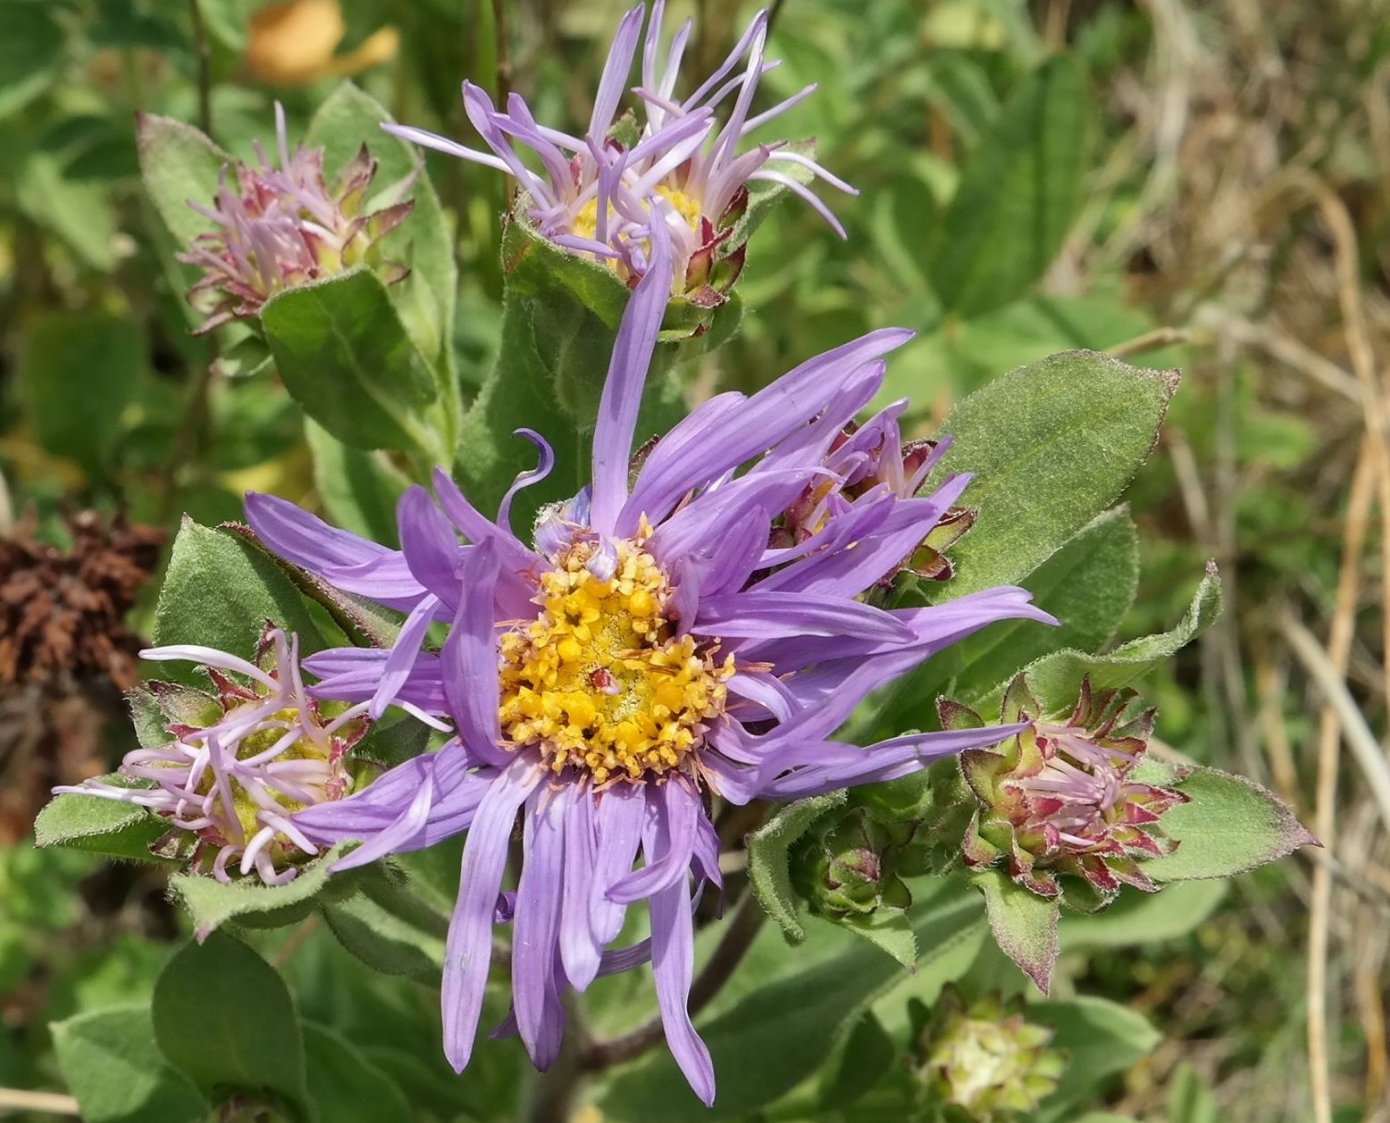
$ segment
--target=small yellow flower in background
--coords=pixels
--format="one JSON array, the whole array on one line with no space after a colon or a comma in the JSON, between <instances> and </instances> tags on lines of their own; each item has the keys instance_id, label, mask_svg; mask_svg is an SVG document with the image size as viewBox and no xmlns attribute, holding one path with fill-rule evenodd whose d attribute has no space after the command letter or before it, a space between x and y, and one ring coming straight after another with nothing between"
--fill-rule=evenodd
<instances>
[{"instance_id":1,"label":"small yellow flower in background","mask_svg":"<svg viewBox=\"0 0 1390 1123\"><path fill-rule=\"evenodd\" d=\"M338 0L287 0L264 7L252 14L246 60L251 73L259 80L280 86L301 86L325 77L357 74L394 57L399 45L399 34L394 26L380 28L352 51L335 56L334 52L344 37L346 30Z\"/></svg>"}]
</instances>

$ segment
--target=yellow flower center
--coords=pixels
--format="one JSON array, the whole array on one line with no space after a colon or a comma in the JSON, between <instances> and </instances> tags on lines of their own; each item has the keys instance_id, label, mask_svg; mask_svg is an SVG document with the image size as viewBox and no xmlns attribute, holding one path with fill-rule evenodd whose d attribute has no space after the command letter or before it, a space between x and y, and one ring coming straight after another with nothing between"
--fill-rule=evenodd
<instances>
[{"instance_id":1,"label":"yellow flower center","mask_svg":"<svg viewBox=\"0 0 1390 1123\"><path fill-rule=\"evenodd\" d=\"M701 210L699 201L678 190L664 186L657 186L656 193L669 202L675 211L690 228L698 233ZM590 199L577 213L572 220L570 227L572 234L594 240L597 236L597 199ZM618 258L606 258L605 265L624 279L628 279L628 269ZM673 277L673 293L679 294L685 291L685 277ZM610 223L616 220L616 214L610 205L609 212ZM641 239L643 249L649 251L647 239Z\"/></svg>"},{"instance_id":2,"label":"yellow flower center","mask_svg":"<svg viewBox=\"0 0 1390 1123\"><path fill-rule=\"evenodd\" d=\"M542 576L536 602L542 608L535 621L501 636L501 728L515 747L536 745L553 772L571 765L588 770L596 786L623 778L634 781L679 768L698 743L705 722L721 713L726 701L725 681L735 672L732 654L718 666L712 649L700 650L690 635L677 635L665 611L672 592L655 560L636 543L620 544L613 577L603 580L584 568L593 550L584 544L571 549L556 569Z\"/></svg>"}]
</instances>

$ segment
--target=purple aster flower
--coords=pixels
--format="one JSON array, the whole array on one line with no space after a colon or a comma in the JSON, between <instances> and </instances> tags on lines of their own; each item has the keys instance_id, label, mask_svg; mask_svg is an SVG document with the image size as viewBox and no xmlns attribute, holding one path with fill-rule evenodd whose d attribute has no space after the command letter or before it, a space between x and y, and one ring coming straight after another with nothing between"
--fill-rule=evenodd
<instances>
[{"instance_id":1,"label":"purple aster flower","mask_svg":"<svg viewBox=\"0 0 1390 1123\"><path fill-rule=\"evenodd\" d=\"M633 284L649 265L652 199L660 199L674 249L674 293L718 304L742 267L743 246L733 244L736 224L747 208L749 183L770 182L805 198L843 238L845 231L829 209L789 170L797 170L852 195L856 190L783 141L756 144L745 152L738 151L747 137L813 93L813 84L761 113L750 113L761 76L778 64L765 59L768 13L759 12L724 62L683 99L676 92L680 66L693 24L687 19L663 53L660 40L665 0L654 0L645 38L642 34L643 6L632 7L621 19L606 61L586 132L580 137L537 123L523 98L513 93L502 112L480 88L465 80L462 93L467 116L490 151L481 151L411 126L382 126L401 138L512 174L525 194L518 208L544 237L568 249L593 256ZM641 49L640 121L618 117L619 104L639 45ZM543 170L533 171L521 153L528 152ZM720 127L714 113L728 105L727 117Z\"/></svg>"},{"instance_id":2,"label":"purple aster flower","mask_svg":"<svg viewBox=\"0 0 1390 1123\"><path fill-rule=\"evenodd\" d=\"M366 195L377 168L364 144L330 188L323 174L323 149L299 146L290 154L283 108L276 103L279 168L273 164L258 141L254 146L261 166L237 164L235 189L229 182L226 166L211 208L191 199L188 205L215 224L213 230L198 235L179 260L203 268L204 274L189 292L189 300L209 314L196 333L204 333L231 320L255 317L266 300L280 291L363 264L377 266L387 284L406 277L406 267L379 261L378 241L408 217L414 201L405 201L370 213L364 210Z\"/></svg>"},{"instance_id":3,"label":"purple aster flower","mask_svg":"<svg viewBox=\"0 0 1390 1123\"><path fill-rule=\"evenodd\" d=\"M339 649L313 656L308 665L332 697L407 704L451 724L454 734L438 752L413 759L340 804L302 810L294 822L316 841L365 840L337 868L420 847L467 829L459 894L448 940L442 995L446 1056L461 1071L469 1059L483 1002L495 915L511 916L514 1026L538 1067L550 1065L561 1047L565 988L584 990L600 971L651 959L668 1043L696 1093L707 1103L715 1093L710 1058L686 1010L693 965L692 907L704 886L719 887L718 843L706 801L784 800L909 774L935 758L999 739L1017 728L907 734L863 748L833 737L864 696L990 622L1011 617L1051 621L1019 588L995 588L938 606L887 611L860 600L939 520L967 483L959 476L924 498L873 488L850 510L792 548L769 548L773 524L810 482L830 476L825 455L844 426L874 396L884 378L881 356L910 338L908 331L879 331L808 361L757 394L723 393L704 403L651 447L630 485L629 466L639 402L667 300L673 258L663 223L654 225L652 266L636 289L620 327L593 434L592 483L577 497L542 513L530 545L509 529L510 492L494 520L477 511L443 470L435 474L435 497L414 486L399 504L400 552L355 538L272 496L247 496L250 523L268 546L347 591L375 597L409 613L392 650ZM636 948L604 953L622 927L628 905L645 900L651 941ZM508 844L520 816L523 856L515 897L501 895ZM439 652L424 649L426 630L437 620L449 626ZM544 440L526 431L540 449L541 466L511 489L543 476L552 458Z\"/></svg>"},{"instance_id":4,"label":"purple aster flower","mask_svg":"<svg viewBox=\"0 0 1390 1123\"><path fill-rule=\"evenodd\" d=\"M153 701L171 720L168 743L129 752L117 774L142 786L124 786L100 779L54 790L58 793L93 795L145 806L167 819L173 829L165 848L188 854L192 866L210 861L210 872L220 880L231 881L230 864L243 876L254 872L267 885L285 884L297 875L297 864L321 849L292 819L297 810L345 798L354 785L345 756L369 726L366 702L348 706L309 697L299 669L298 637L270 628L263 635L256 663L213 649L188 644L140 651L145 660L187 660L202 664L216 691L215 695L165 682L147 684Z\"/></svg>"}]
</instances>

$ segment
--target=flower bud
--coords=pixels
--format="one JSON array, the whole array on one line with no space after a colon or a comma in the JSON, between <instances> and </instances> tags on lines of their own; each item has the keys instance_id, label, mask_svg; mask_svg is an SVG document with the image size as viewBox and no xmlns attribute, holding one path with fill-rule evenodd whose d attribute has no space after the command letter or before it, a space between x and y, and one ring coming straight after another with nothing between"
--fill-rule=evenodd
<instances>
[{"instance_id":1,"label":"flower bud","mask_svg":"<svg viewBox=\"0 0 1390 1123\"><path fill-rule=\"evenodd\" d=\"M367 213L363 206L377 166L364 145L329 187L323 175L324 149L299 146L290 154L282 108L276 104L279 167L275 167L258 143L256 147L260 165L236 164L234 189L225 166L212 207L190 200L190 206L213 223L216 229L197 235L180 261L203 268L203 275L188 292L190 302L208 315L195 332L201 334L232 320L256 317L267 300L281 291L365 265L374 269L385 283L399 281L409 272L403 265L381 261L378 242L410 214L412 200Z\"/></svg>"},{"instance_id":2,"label":"flower bud","mask_svg":"<svg viewBox=\"0 0 1390 1123\"><path fill-rule=\"evenodd\" d=\"M800 889L813 913L839 919L874 912L881 908L903 910L911 904L911 894L899 874L900 868L915 833L913 823L887 824L876 819L869 807L854 807L813 832L801 849L793 868Z\"/></svg>"},{"instance_id":3,"label":"flower bud","mask_svg":"<svg viewBox=\"0 0 1390 1123\"><path fill-rule=\"evenodd\" d=\"M1137 694L1130 690L1093 691L1087 679L1071 716L1061 720L1043 717L1041 704L1030 692L1023 676L1018 676L1004 697L1004 723L1028 722L1024 730L993 748L968 750L961 757L962 774L980 803L962 846L966 865L979 870L1005 861L1011 878L1034 893L1053 899L1062 891L1057 875L1066 874L1085 880L1100 905L1108 902L1124 883L1152 893L1158 887L1143 873L1142 860L1171 853L1177 843L1164 837L1157 825L1164 811L1188 799L1181 792L1134 779L1147 748L1155 711L1136 711ZM942 706L943 722L949 726L978 721L976 716L951 702Z\"/></svg>"},{"instance_id":4,"label":"flower bud","mask_svg":"<svg viewBox=\"0 0 1390 1123\"><path fill-rule=\"evenodd\" d=\"M169 683L151 682L131 695L144 747L126 754L117 774L142 786L122 786L100 779L54 791L100 796L144 806L167 819L173 829L157 846L163 854L180 858L223 881L231 881L230 864L243 876L254 871L266 885L282 884L296 877L299 863L319 849L295 824L292 816L305 807L344 798L355 786L346 755L367 730L366 701L352 706L310 698L300 675L297 638L267 627L254 663L211 649L184 645L141 651L144 659L200 661L216 692L210 693Z\"/></svg>"},{"instance_id":5,"label":"flower bud","mask_svg":"<svg viewBox=\"0 0 1390 1123\"><path fill-rule=\"evenodd\" d=\"M915 1048L919 1074L927 1085L929 1096L945 1109L946 1118L979 1123L1003 1123L1032 1117L1043 1099L1056 1090L1065 1060L1060 1052L1046 1048L1054 1031L1025 1021L1021 999L1003 1000L999 995L989 995L965 1008L959 992L949 984L939 998L929 1023L919 1028ZM926 1020L914 1009L915 1021Z\"/></svg>"},{"instance_id":6,"label":"flower bud","mask_svg":"<svg viewBox=\"0 0 1390 1123\"><path fill-rule=\"evenodd\" d=\"M868 506L888 495L901 500L915 498L947 447L931 440L904 441L897 422L906 402L886 408L861 426L851 420L833 437L822 463L827 475L808 486L784 512L769 541L772 549L791 549L832 528L836 520L863 512ZM889 586L898 573L906 571L926 580L945 581L953 571L943 552L974 525L974 511L953 506L944 509L932 530L905 554L895 569L880 580L880 585Z\"/></svg>"}]
</instances>

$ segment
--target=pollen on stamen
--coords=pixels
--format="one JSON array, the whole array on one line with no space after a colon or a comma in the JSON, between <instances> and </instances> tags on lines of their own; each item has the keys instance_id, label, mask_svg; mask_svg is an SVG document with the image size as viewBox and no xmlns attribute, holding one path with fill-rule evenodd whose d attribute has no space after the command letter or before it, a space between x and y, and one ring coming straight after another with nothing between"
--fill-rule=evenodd
<instances>
[{"instance_id":1,"label":"pollen on stamen","mask_svg":"<svg viewBox=\"0 0 1390 1123\"><path fill-rule=\"evenodd\" d=\"M570 766L586 771L595 785L652 778L682 767L701 740L705 724L724 710L727 694L725 683L735 670L732 655L718 664L714 644L676 633L665 612L671 591L657 562L636 543L619 543L617 566L609 579L601 579L585 568L590 549L581 545L570 550L539 582L536 619L501 636L501 698L499 714L502 732L515 748L537 746L548 767L557 774Z\"/></svg>"}]
</instances>

